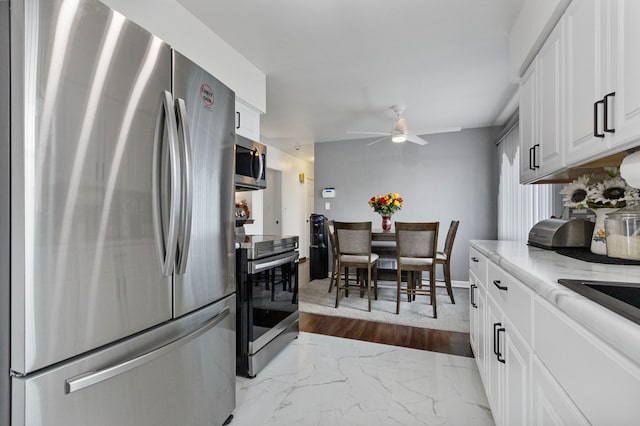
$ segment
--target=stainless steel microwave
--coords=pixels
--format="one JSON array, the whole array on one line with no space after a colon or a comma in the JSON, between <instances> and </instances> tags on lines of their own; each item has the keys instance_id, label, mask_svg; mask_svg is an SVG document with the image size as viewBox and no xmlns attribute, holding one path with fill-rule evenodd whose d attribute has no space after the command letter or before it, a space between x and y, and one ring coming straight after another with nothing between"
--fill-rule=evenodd
<instances>
[{"instance_id":1,"label":"stainless steel microwave","mask_svg":"<svg viewBox=\"0 0 640 426\"><path fill-rule=\"evenodd\" d=\"M266 157L267 147L257 142L251 140L236 134L235 158L236 162L235 181L236 191L245 191L265 189L267 187L266 176Z\"/></svg>"}]
</instances>

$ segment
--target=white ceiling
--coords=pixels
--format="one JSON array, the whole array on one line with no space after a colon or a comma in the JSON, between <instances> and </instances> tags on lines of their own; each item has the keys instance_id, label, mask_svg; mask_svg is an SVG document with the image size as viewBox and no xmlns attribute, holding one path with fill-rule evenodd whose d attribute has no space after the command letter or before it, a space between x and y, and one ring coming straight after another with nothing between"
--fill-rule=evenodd
<instances>
[{"instance_id":1,"label":"white ceiling","mask_svg":"<svg viewBox=\"0 0 640 426\"><path fill-rule=\"evenodd\" d=\"M518 88L509 72L507 35L524 0L182 0L178 0L219 36L267 75L267 110L261 120L261 136L268 144L303 158L313 158L313 143L355 138L346 131L386 132L391 130L395 115L389 107L395 104L405 105L410 133L424 134L436 129L452 127L471 128L501 124L500 114Z\"/></svg>"}]
</instances>

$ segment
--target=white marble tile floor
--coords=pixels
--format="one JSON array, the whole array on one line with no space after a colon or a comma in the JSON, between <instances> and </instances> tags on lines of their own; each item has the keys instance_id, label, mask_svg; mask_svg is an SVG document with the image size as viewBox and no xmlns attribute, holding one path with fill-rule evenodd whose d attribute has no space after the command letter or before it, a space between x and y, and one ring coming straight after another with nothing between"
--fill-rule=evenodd
<instances>
[{"instance_id":1,"label":"white marble tile floor","mask_svg":"<svg viewBox=\"0 0 640 426\"><path fill-rule=\"evenodd\" d=\"M237 377L237 405L231 426L279 425L494 425L493 420L474 359L470 358L354 340L301 332L299 338L288 346L253 379Z\"/></svg>"}]
</instances>

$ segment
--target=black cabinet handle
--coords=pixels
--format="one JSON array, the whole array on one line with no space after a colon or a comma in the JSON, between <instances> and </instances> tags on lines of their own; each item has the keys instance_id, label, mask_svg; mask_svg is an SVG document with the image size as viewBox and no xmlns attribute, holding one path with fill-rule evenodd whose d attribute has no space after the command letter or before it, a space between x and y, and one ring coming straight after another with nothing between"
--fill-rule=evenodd
<instances>
[{"instance_id":1,"label":"black cabinet handle","mask_svg":"<svg viewBox=\"0 0 640 426\"><path fill-rule=\"evenodd\" d=\"M472 284L470 288L470 302L472 306L473 307L477 309L478 307L479 306L475 303L474 290L475 289L477 289L477 285L473 284Z\"/></svg>"},{"instance_id":2,"label":"black cabinet handle","mask_svg":"<svg viewBox=\"0 0 640 426\"><path fill-rule=\"evenodd\" d=\"M239 111L236 112L237 118L237 120L236 129L240 129L241 115Z\"/></svg>"},{"instance_id":3,"label":"black cabinet handle","mask_svg":"<svg viewBox=\"0 0 640 426\"><path fill-rule=\"evenodd\" d=\"M534 147L530 147L529 150L529 169L531 170L535 170L534 161L533 156L535 155L534 150L535 149Z\"/></svg>"},{"instance_id":4,"label":"black cabinet handle","mask_svg":"<svg viewBox=\"0 0 640 426\"><path fill-rule=\"evenodd\" d=\"M505 328L503 327L502 327L497 329L497 335L496 333L497 339L497 343L498 349L496 354L497 358L498 361L502 363L506 363L506 361L502 354L500 350L500 332L506 332Z\"/></svg>"},{"instance_id":5,"label":"black cabinet handle","mask_svg":"<svg viewBox=\"0 0 640 426\"><path fill-rule=\"evenodd\" d=\"M499 352L498 347L498 339L497 332L498 328L502 326L503 325L499 322L493 324L494 332L493 347L493 351L496 356L497 356Z\"/></svg>"},{"instance_id":6,"label":"black cabinet handle","mask_svg":"<svg viewBox=\"0 0 640 426\"><path fill-rule=\"evenodd\" d=\"M538 153L540 145L541 144L535 144L533 147L533 167L534 169L538 169L539 168L539 164L537 163Z\"/></svg>"},{"instance_id":7,"label":"black cabinet handle","mask_svg":"<svg viewBox=\"0 0 640 426\"><path fill-rule=\"evenodd\" d=\"M474 263L478 263L480 261L475 257L471 257L471 259Z\"/></svg>"},{"instance_id":8,"label":"black cabinet handle","mask_svg":"<svg viewBox=\"0 0 640 426\"><path fill-rule=\"evenodd\" d=\"M594 103L594 119L593 123L594 133L593 132L594 137L604 138L604 133L598 133L598 105L600 104L604 104L604 99L603 99Z\"/></svg>"},{"instance_id":9,"label":"black cabinet handle","mask_svg":"<svg viewBox=\"0 0 640 426\"><path fill-rule=\"evenodd\" d=\"M604 118L604 132L613 133L615 133L615 128L609 128L608 125L608 107L609 103L608 99L615 96L615 92L611 92L605 96L603 100L604 108L603 112Z\"/></svg>"},{"instance_id":10,"label":"black cabinet handle","mask_svg":"<svg viewBox=\"0 0 640 426\"><path fill-rule=\"evenodd\" d=\"M502 286L500 280L493 280L493 284L500 290L507 291L508 289L508 287L506 286Z\"/></svg>"}]
</instances>

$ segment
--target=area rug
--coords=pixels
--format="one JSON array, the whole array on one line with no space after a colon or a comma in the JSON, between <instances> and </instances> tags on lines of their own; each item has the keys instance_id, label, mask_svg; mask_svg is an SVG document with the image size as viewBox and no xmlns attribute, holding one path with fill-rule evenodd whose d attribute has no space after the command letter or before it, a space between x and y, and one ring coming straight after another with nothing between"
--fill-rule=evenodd
<instances>
[{"instance_id":1,"label":"area rug","mask_svg":"<svg viewBox=\"0 0 640 426\"><path fill-rule=\"evenodd\" d=\"M396 316L396 291L395 282L389 281L379 281L378 300L374 300L372 295L372 311L368 313L366 293L361 299L358 289L351 289L348 298L341 291L339 308L335 309L335 289L328 294L329 278L300 283L299 296L299 310L303 312L348 318L360 319L393 324L399 324L417 327L469 333L469 300L468 289L453 287L455 304L452 304L444 288L437 288L437 306L438 318L434 320L432 308L428 301L428 296L416 296L416 300L412 302L407 302L407 296L403 295L400 307L400 314Z\"/></svg>"}]
</instances>

